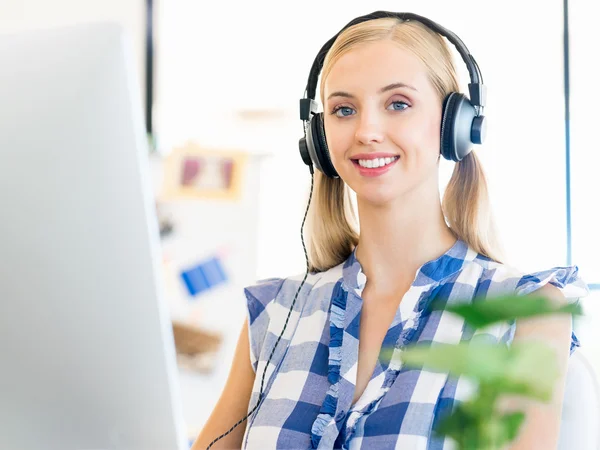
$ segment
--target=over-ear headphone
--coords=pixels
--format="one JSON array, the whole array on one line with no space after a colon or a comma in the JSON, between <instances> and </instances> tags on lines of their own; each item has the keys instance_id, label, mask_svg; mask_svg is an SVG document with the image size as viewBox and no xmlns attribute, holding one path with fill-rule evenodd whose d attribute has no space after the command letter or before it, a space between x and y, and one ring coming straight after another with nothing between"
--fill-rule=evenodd
<instances>
[{"instance_id":1,"label":"over-ear headphone","mask_svg":"<svg viewBox=\"0 0 600 450\"><path fill-rule=\"evenodd\" d=\"M383 11L376 12L353 19L324 45L317 55L311 68L304 96L300 101L300 117L304 124L304 136L299 141L299 147L302 160L312 169L313 165L330 179L339 177L331 161L327 145L322 112L317 114L317 104L315 97L318 78L323 66L325 56L339 35L346 29L356 24L372 20L391 17L406 21L418 21L439 34L445 37L456 47L468 69L471 82L469 86L470 99L460 92L450 92L443 101L440 139L441 147L440 152L445 159L457 162L463 159L472 149L472 144L482 144L485 138L486 124L483 109L485 105L486 89L477 63L465 45L455 34L429 19L412 13L398 13Z\"/></svg>"}]
</instances>

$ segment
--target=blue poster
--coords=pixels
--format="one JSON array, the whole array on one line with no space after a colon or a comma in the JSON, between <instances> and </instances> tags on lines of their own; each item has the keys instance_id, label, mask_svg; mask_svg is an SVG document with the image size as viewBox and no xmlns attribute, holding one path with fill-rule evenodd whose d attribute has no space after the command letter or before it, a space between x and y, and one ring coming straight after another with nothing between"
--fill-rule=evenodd
<instances>
[{"instance_id":1,"label":"blue poster","mask_svg":"<svg viewBox=\"0 0 600 450\"><path fill-rule=\"evenodd\" d=\"M226 274L220 259L217 257L212 257L189 269L182 272L181 276L185 284L190 295L195 296L219 284L227 282L228 278Z\"/></svg>"}]
</instances>

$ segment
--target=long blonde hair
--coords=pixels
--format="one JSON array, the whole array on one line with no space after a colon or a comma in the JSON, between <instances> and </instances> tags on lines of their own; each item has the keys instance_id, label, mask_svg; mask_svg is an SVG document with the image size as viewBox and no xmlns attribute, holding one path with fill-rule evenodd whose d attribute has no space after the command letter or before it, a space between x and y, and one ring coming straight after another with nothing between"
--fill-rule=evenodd
<instances>
[{"instance_id":1,"label":"long blonde hair","mask_svg":"<svg viewBox=\"0 0 600 450\"><path fill-rule=\"evenodd\" d=\"M459 92L459 83L449 48L442 36L417 21L402 21L396 18L383 18L360 23L345 30L340 34L325 57L321 77L320 95L322 104L324 97L324 82L336 61L359 44L389 39L415 54L428 69L430 81L439 95L441 103L449 92ZM317 170L314 174L314 198L308 213L307 224L309 239L309 271L314 272L324 271L341 263L348 257L358 243L359 236L357 220L349 188L341 178L330 179ZM470 152L465 158L456 164L443 197L442 209L449 227L456 237L462 240L479 253L496 261L500 261L502 253L496 234L488 198L487 182L482 166L474 152Z\"/></svg>"}]
</instances>

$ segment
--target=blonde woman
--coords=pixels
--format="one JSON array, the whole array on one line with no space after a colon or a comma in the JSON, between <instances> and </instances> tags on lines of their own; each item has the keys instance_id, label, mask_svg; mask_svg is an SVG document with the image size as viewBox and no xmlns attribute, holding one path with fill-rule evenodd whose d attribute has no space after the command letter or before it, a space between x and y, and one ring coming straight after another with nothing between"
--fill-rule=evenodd
<instances>
[{"instance_id":1,"label":"blonde woman","mask_svg":"<svg viewBox=\"0 0 600 450\"><path fill-rule=\"evenodd\" d=\"M306 136L300 143L302 159L314 170L314 201L309 209L309 246L307 274L264 280L245 289L249 316L241 332L231 372L219 402L194 445L195 450L207 448L294 449L446 449L450 443L432 433L437 421L468 395L468 383L445 374L404 368L399 357L403 347L415 343L456 343L473 338L474 331L448 312L428 309L433 300L449 303L476 301L504 293L542 294L558 303L574 301L588 292L574 265L525 275L502 263L502 257L494 233L483 170L472 147L483 141L485 90L478 66L456 35L425 18L411 14L378 12L355 19L325 45L313 64L301 114L306 123ZM509 345L519 340L538 339L555 348L562 371L551 402L544 404L512 399L501 407L525 409L527 419L511 449L554 449L557 445L568 355L578 345L568 316L552 316L477 331L488 340ZM471 76L470 97L459 93L459 83L445 36L458 48ZM457 161L442 201L439 192L439 158ZM313 101L319 73L322 113L317 113ZM382 347L395 348L391 362L379 357ZM349 190L356 194L355 212Z\"/></svg>"}]
</instances>

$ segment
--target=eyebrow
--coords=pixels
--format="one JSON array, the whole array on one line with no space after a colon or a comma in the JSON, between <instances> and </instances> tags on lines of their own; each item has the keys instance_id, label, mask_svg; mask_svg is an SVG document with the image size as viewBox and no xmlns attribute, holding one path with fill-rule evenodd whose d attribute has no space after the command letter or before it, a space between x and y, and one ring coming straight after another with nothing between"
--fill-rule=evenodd
<instances>
[{"instance_id":1,"label":"eyebrow","mask_svg":"<svg viewBox=\"0 0 600 450\"><path fill-rule=\"evenodd\" d=\"M417 89L410 85L401 82L397 82L388 85L382 88L378 92L378 94L382 94L388 91L398 88L407 88L418 92ZM333 97L337 97L354 98L352 94L342 91L336 91L329 95L327 101Z\"/></svg>"}]
</instances>

